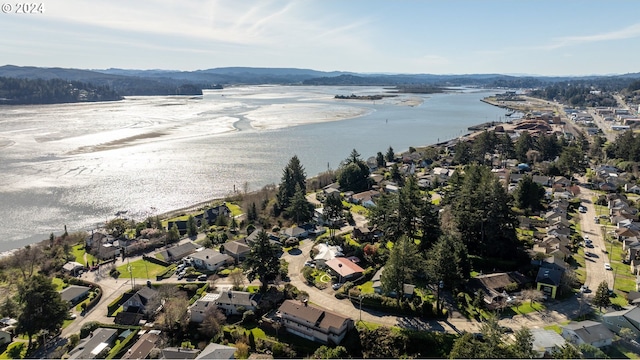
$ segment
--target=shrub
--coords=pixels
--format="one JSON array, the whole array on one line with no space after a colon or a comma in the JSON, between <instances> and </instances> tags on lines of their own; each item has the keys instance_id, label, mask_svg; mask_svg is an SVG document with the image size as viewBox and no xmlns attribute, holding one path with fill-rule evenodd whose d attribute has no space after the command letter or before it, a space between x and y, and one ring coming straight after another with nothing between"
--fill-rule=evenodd
<instances>
[{"instance_id":1,"label":"shrub","mask_svg":"<svg viewBox=\"0 0 640 360\"><path fill-rule=\"evenodd\" d=\"M242 322L245 324L255 321L256 316L255 315L254 311L250 310L248 310L244 312L242 316Z\"/></svg>"}]
</instances>

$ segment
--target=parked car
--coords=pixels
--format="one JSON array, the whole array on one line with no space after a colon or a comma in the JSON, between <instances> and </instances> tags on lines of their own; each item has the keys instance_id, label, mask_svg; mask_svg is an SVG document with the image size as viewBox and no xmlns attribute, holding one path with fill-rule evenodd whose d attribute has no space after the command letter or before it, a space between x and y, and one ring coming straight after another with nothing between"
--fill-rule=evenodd
<instances>
[{"instance_id":1,"label":"parked car","mask_svg":"<svg viewBox=\"0 0 640 360\"><path fill-rule=\"evenodd\" d=\"M208 277L206 274L202 274L197 277L198 282L199 281L205 281L209 278Z\"/></svg>"},{"instance_id":2,"label":"parked car","mask_svg":"<svg viewBox=\"0 0 640 360\"><path fill-rule=\"evenodd\" d=\"M594 245L590 242L586 243L588 242L585 242L585 247L590 248L594 248Z\"/></svg>"},{"instance_id":3,"label":"parked car","mask_svg":"<svg viewBox=\"0 0 640 360\"><path fill-rule=\"evenodd\" d=\"M332 289L334 290L338 290L341 286L342 288L343 283L336 283L332 285Z\"/></svg>"},{"instance_id":4,"label":"parked car","mask_svg":"<svg viewBox=\"0 0 640 360\"><path fill-rule=\"evenodd\" d=\"M611 263L604 263L604 266L605 270L612 270L612 268L610 264Z\"/></svg>"},{"instance_id":5,"label":"parked car","mask_svg":"<svg viewBox=\"0 0 640 360\"><path fill-rule=\"evenodd\" d=\"M583 285L580 288L580 292L583 293L589 293L592 291L587 287L589 286Z\"/></svg>"}]
</instances>

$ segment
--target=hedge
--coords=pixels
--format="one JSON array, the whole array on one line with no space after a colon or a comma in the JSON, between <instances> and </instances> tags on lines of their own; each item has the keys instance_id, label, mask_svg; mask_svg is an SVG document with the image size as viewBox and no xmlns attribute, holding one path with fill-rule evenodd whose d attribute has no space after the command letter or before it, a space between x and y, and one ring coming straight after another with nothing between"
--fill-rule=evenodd
<instances>
[{"instance_id":1,"label":"hedge","mask_svg":"<svg viewBox=\"0 0 640 360\"><path fill-rule=\"evenodd\" d=\"M103 293L101 287L99 287L99 286L95 288L96 292L96 296L89 302L85 310L85 312L87 312L97 305L100 301Z\"/></svg>"},{"instance_id":2,"label":"hedge","mask_svg":"<svg viewBox=\"0 0 640 360\"><path fill-rule=\"evenodd\" d=\"M177 269L177 265L175 264L171 264L161 273L157 275L156 276L156 280L159 281L163 279L170 278L175 272L176 267Z\"/></svg>"},{"instance_id":3,"label":"hedge","mask_svg":"<svg viewBox=\"0 0 640 360\"><path fill-rule=\"evenodd\" d=\"M131 334L128 336L118 344L111 349L106 359L112 359L121 353L126 347L136 336L138 332L138 330L132 330ZM116 357L120 359L120 356Z\"/></svg>"}]
</instances>

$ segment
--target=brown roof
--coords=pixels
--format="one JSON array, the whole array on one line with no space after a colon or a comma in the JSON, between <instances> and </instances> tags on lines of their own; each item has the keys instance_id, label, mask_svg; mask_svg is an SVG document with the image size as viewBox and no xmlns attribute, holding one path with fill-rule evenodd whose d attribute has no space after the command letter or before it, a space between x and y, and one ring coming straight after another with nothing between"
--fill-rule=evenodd
<instances>
[{"instance_id":1,"label":"brown roof","mask_svg":"<svg viewBox=\"0 0 640 360\"><path fill-rule=\"evenodd\" d=\"M123 359L143 359L147 357L151 351L155 346L156 342L159 338L157 334L147 333L142 335L138 341L132 346L122 358Z\"/></svg>"},{"instance_id":2,"label":"brown roof","mask_svg":"<svg viewBox=\"0 0 640 360\"><path fill-rule=\"evenodd\" d=\"M279 311L298 319L306 321L316 326L324 329L328 329L332 327L338 329L342 327L345 321L349 321L349 318L309 305L306 305L300 302L292 300L287 300L280 306Z\"/></svg>"},{"instance_id":3,"label":"brown roof","mask_svg":"<svg viewBox=\"0 0 640 360\"><path fill-rule=\"evenodd\" d=\"M517 283L519 286L530 281L523 275L518 272L510 272L508 273L497 273L484 275L480 275L475 277L481 284L490 289L501 289L507 286L512 283Z\"/></svg>"},{"instance_id":4,"label":"brown roof","mask_svg":"<svg viewBox=\"0 0 640 360\"><path fill-rule=\"evenodd\" d=\"M358 273L364 272L364 269L359 266L350 260L342 257L337 257L326 262L326 266L330 267L333 270L341 276L346 277Z\"/></svg>"}]
</instances>

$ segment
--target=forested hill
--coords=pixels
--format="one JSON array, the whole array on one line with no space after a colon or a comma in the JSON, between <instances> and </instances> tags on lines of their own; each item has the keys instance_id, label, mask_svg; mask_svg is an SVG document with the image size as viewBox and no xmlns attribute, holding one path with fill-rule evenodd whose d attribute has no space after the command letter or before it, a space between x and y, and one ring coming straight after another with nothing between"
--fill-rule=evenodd
<instances>
[{"instance_id":1,"label":"forested hill","mask_svg":"<svg viewBox=\"0 0 640 360\"><path fill-rule=\"evenodd\" d=\"M38 79L33 80L13 78L0 77L0 104L43 104L66 103L85 102L108 101L115 101L123 99L118 93L105 86L95 86L91 84L75 81L67 81L59 79L52 79L48 80Z\"/></svg>"}]
</instances>

